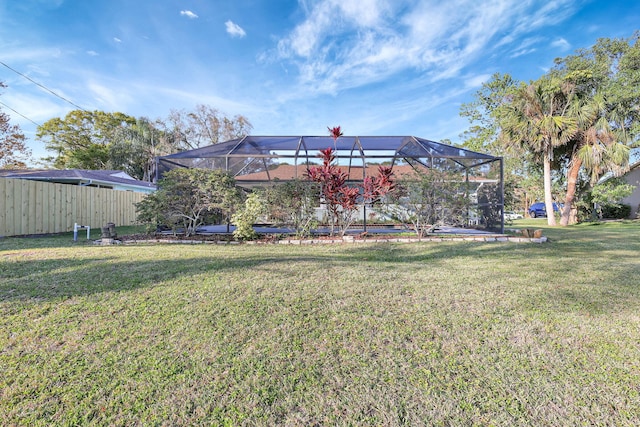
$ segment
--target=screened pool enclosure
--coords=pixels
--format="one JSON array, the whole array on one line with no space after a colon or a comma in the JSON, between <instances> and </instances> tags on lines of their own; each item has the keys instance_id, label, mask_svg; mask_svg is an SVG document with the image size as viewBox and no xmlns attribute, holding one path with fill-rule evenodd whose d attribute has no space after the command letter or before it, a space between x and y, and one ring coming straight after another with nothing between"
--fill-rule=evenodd
<instances>
[{"instance_id":1,"label":"screened pool enclosure","mask_svg":"<svg viewBox=\"0 0 640 427\"><path fill-rule=\"evenodd\" d=\"M440 224L496 232L503 232L503 171L502 158L412 136L342 136L335 140L329 136L247 136L238 139L156 158L157 178L173 168L197 168L220 169L227 171L234 176L238 185L247 189L295 179L305 179L308 168L320 164L319 151L330 147L335 150L337 165L348 174L348 182L354 184L361 183L365 177L375 175L379 164L391 166L396 180L400 182L418 181L426 176L439 177L440 182L455 182L456 186L446 186L464 200L464 214L461 220L459 215L453 224ZM367 221L371 219L374 207L363 207L361 223L366 229ZM404 209L404 214L410 214L412 208L403 206L403 197L396 200L396 211ZM447 197L441 197L439 210L447 211ZM378 212L378 218L389 218L390 210ZM435 186L431 195L438 195Z\"/></svg>"}]
</instances>

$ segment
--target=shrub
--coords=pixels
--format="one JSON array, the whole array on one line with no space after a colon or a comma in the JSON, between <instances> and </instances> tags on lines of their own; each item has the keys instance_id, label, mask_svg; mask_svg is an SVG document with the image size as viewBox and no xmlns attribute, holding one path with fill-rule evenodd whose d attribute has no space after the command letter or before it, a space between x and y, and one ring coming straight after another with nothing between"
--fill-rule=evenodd
<instances>
[{"instance_id":1,"label":"shrub","mask_svg":"<svg viewBox=\"0 0 640 427\"><path fill-rule=\"evenodd\" d=\"M135 204L137 215L137 221L145 225L145 230L148 234L157 231L158 227L162 225L165 225L170 222L164 217L161 206L163 202L161 201L162 193L156 192L145 196L141 201Z\"/></svg>"},{"instance_id":2,"label":"shrub","mask_svg":"<svg viewBox=\"0 0 640 427\"><path fill-rule=\"evenodd\" d=\"M266 207L268 218L276 224L292 227L298 237L305 237L310 235L312 229L317 226L317 222L315 211L320 194L319 187L316 183L305 180L297 179L279 183L265 189L265 193Z\"/></svg>"},{"instance_id":3,"label":"shrub","mask_svg":"<svg viewBox=\"0 0 640 427\"><path fill-rule=\"evenodd\" d=\"M234 237L239 240L252 240L256 238L257 234L253 228L253 225L257 219L265 210L265 205L264 200L259 192L251 192L245 200L244 208L233 215L231 221L236 228L233 233Z\"/></svg>"},{"instance_id":4,"label":"shrub","mask_svg":"<svg viewBox=\"0 0 640 427\"><path fill-rule=\"evenodd\" d=\"M164 225L174 230L181 228L187 236L194 234L197 228L207 223L214 223L230 217L242 200L242 194L235 184L234 178L226 172L218 170L198 169L175 169L166 173L158 183L158 190L154 193L147 196L136 206L139 221L153 225Z\"/></svg>"},{"instance_id":5,"label":"shrub","mask_svg":"<svg viewBox=\"0 0 640 427\"><path fill-rule=\"evenodd\" d=\"M451 225L463 224L468 211L468 201L458 176L452 172L433 169L427 169L417 172L417 178L404 179L401 183L401 189L398 193L394 204L389 204L387 212L391 216L405 223L411 224L418 237L423 237L437 226L446 224Z\"/></svg>"},{"instance_id":6,"label":"shrub","mask_svg":"<svg viewBox=\"0 0 640 427\"><path fill-rule=\"evenodd\" d=\"M307 175L310 180L319 184L322 200L327 206L330 217L330 234L333 235L336 225L343 236L347 229L355 221L355 215L359 208L358 204L359 200L366 204L373 204L378 202L387 194L395 190L392 169L386 166L380 166L376 177L367 177L362 185L352 186L347 185L348 174L339 168L334 162L336 158L332 147L320 151L319 157L323 159L322 166L312 167L308 169Z\"/></svg>"},{"instance_id":7,"label":"shrub","mask_svg":"<svg viewBox=\"0 0 640 427\"><path fill-rule=\"evenodd\" d=\"M629 218L631 214L631 206L627 204L610 204L606 205L602 205L601 208L602 217L612 219L622 219Z\"/></svg>"},{"instance_id":8,"label":"shrub","mask_svg":"<svg viewBox=\"0 0 640 427\"><path fill-rule=\"evenodd\" d=\"M590 193L591 202L597 204L598 207L594 214L602 218L623 219L631 216L631 206L622 203L623 199L631 194L635 187L627 183L620 178L611 178L594 186Z\"/></svg>"}]
</instances>

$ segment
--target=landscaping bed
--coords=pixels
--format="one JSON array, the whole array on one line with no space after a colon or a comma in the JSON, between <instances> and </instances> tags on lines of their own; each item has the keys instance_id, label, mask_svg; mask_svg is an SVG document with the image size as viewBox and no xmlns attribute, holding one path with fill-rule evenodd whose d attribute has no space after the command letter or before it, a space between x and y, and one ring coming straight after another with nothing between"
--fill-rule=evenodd
<instances>
[{"instance_id":1,"label":"landscaping bed","mask_svg":"<svg viewBox=\"0 0 640 427\"><path fill-rule=\"evenodd\" d=\"M472 235L430 235L423 237L416 237L415 235L381 234L333 236L315 236L303 238L287 235L269 234L261 235L255 240L240 242L236 240L229 234L198 234L190 236L167 234L150 235L146 234L133 234L118 237L119 243L129 244L144 243L221 244L292 244L296 245L323 244L370 243L385 243L389 242L397 243L458 241L491 242L544 243L548 241L547 237L540 235L536 237L523 234L514 235L494 234Z\"/></svg>"}]
</instances>

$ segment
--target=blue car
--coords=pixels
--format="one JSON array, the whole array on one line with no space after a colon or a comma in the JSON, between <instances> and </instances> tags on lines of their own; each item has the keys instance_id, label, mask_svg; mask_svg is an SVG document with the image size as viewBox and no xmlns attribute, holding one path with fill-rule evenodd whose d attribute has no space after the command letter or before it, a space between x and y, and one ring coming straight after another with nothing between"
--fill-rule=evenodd
<instances>
[{"instance_id":1,"label":"blue car","mask_svg":"<svg viewBox=\"0 0 640 427\"><path fill-rule=\"evenodd\" d=\"M545 203L543 202L533 203L529 208L529 214L531 218L543 217L547 216L546 212ZM555 203L553 203L553 208L554 212L558 212L561 206Z\"/></svg>"}]
</instances>

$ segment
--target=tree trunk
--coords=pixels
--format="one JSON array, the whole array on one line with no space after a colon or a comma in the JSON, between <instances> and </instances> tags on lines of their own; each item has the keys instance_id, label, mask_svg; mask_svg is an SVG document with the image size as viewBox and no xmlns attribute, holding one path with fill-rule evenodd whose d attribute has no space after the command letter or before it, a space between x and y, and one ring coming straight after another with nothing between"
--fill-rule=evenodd
<instances>
[{"instance_id":1,"label":"tree trunk","mask_svg":"<svg viewBox=\"0 0 640 427\"><path fill-rule=\"evenodd\" d=\"M552 148L548 148L550 149L545 153L544 158L544 191L545 205L547 216L547 221L549 226L556 226L555 213L553 209L552 189L551 176L551 152Z\"/></svg>"},{"instance_id":2,"label":"tree trunk","mask_svg":"<svg viewBox=\"0 0 640 427\"><path fill-rule=\"evenodd\" d=\"M574 155L571 161L567 174L567 188L565 201L565 205L563 209L560 225L565 226L576 222L575 214L572 215L575 199L577 187L577 183L580 169L582 164L582 161Z\"/></svg>"}]
</instances>

